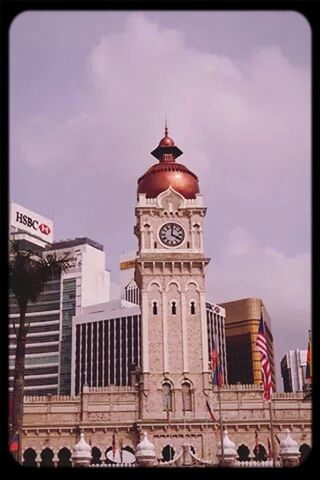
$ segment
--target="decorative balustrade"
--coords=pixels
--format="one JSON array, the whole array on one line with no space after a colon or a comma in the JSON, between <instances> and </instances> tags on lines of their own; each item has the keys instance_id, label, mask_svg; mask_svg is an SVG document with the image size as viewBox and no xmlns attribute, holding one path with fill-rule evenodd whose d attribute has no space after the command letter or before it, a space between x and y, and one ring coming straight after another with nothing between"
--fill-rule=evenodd
<instances>
[{"instance_id":1,"label":"decorative balustrade","mask_svg":"<svg viewBox=\"0 0 320 480\"><path fill-rule=\"evenodd\" d=\"M273 460L259 461L253 460L249 460L247 461L236 461L235 466L236 467L251 468L249 467L258 468L256 467L266 468L273 467ZM277 461L275 465L277 467L281 466L279 465L281 464Z\"/></svg>"}]
</instances>

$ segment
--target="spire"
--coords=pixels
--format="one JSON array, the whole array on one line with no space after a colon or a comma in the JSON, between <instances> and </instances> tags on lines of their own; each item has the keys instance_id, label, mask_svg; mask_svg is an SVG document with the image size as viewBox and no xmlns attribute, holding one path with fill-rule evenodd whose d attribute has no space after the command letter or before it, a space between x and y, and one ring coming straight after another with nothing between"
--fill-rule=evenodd
<instances>
[{"instance_id":1,"label":"spire","mask_svg":"<svg viewBox=\"0 0 320 480\"><path fill-rule=\"evenodd\" d=\"M176 157L180 156L183 152L176 146L172 138L171 139L168 135L167 114L165 117L165 131L164 129L165 136L161 139L157 148L150 153L157 158L160 162L164 161L169 162L174 162Z\"/></svg>"},{"instance_id":2,"label":"spire","mask_svg":"<svg viewBox=\"0 0 320 480\"><path fill-rule=\"evenodd\" d=\"M168 137L168 133L167 118L167 114L165 117L165 137Z\"/></svg>"}]
</instances>

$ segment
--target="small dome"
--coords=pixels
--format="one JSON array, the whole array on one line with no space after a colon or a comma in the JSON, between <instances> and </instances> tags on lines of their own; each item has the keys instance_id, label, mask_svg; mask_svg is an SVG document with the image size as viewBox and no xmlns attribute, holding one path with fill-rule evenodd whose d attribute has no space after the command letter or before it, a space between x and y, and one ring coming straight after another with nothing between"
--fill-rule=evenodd
<instances>
[{"instance_id":1,"label":"small dome","mask_svg":"<svg viewBox=\"0 0 320 480\"><path fill-rule=\"evenodd\" d=\"M159 143L159 147L168 147L175 146L175 144L173 140L169 137L166 135L167 136L163 137Z\"/></svg>"},{"instance_id":2,"label":"small dome","mask_svg":"<svg viewBox=\"0 0 320 480\"><path fill-rule=\"evenodd\" d=\"M146 455L146 456L155 455L155 446L148 440L147 436L147 432L144 432L142 441L138 444L136 450L136 454L139 454L139 456Z\"/></svg>"},{"instance_id":3,"label":"small dome","mask_svg":"<svg viewBox=\"0 0 320 480\"><path fill-rule=\"evenodd\" d=\"M224 456L227 457L232 457L237 456L237 452L235 447L235 443L231 441L228 435L228 431L224 429L223 436L223 442ZM217 455L220 456L222 455L221 442L219 443Z\"/></svg>"},{"instance_id":4,"label":"small dome","mask_svg":"<svg viewBox=\"0 0 320 480\"><path fill-rule=\"evenodd\" d=\"M73 455L77 455L82 454L80 455L87 454L91 456L91 446L85 442L83 433L80 434L80 439L78 443L74 445L73 450Z\"/></svg>"},{"instance_id":5,"label":"small dome","mask_svg":"<svg viewBox=\"0 0 320 480\"><path fill-rule=\"evenodd\" d=\"M284 440L281 441L280 446L280 454L299 454L300 452L299 453L298 443L291 437L289 429L285 429L286 436Z\"/></svg>"}]
</instances>

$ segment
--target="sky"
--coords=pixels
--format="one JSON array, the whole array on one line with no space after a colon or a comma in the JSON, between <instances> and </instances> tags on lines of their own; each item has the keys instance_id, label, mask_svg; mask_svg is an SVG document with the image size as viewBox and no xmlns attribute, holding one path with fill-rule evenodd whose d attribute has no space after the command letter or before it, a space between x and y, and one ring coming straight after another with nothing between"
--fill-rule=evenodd
<instances>
[{"instance_id":1,"label":"sky","mask_svg":"<svg viewBox=\"0 0 320 480\"><path fill-rule=\"evenodd\" d=\"M165 115L168 119L169 134L185 154L178 159L198 176L201 193L208 208L205 224L205 253L211 258L207 278L207 299L216 303L251 297L262 298L272 319L279 389L282 383L279 374L279 362L288 349L306 348L311 318L311 31L306 19L297 12L134 11L62 12L25 12L16 17L10 30L10 199L53 220L55 240L86 236L103 244L107 255L106 265L115 283L119 279L119 257L123 251L137 250L137 241L133 233L137 180L155 161L150 154L163 136Z\"/></svg>"}]
</instances>

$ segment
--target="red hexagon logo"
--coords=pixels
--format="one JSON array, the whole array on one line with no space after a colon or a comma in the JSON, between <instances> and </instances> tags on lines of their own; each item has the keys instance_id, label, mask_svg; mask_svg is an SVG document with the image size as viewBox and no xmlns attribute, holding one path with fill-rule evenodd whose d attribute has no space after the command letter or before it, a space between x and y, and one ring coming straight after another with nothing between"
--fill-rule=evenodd
<instances>
[{"instance_id":1,"label":"red hexagon logo","mask_svg":"<svg viewBox=\"0 0 320 480\"><path fill-rule=\"evenodd\" d=\"M39 225L39 229L43 234L48 235L52 232L51 231L50 227L42 223L42 224Z\"/></svg>"}]
</instances>

